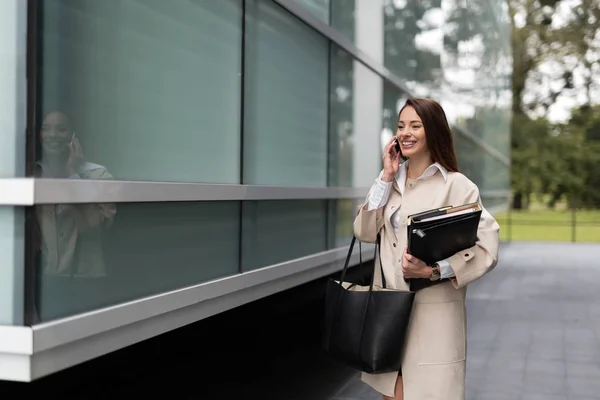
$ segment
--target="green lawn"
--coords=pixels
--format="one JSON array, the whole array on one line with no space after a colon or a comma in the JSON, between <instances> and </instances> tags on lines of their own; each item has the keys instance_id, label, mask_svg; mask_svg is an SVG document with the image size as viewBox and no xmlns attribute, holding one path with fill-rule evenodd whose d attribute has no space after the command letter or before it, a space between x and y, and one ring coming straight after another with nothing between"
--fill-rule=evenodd
<instances>
[{"instance_id":1,"label":"green lawn","mask_svg":"<svg viewBox=\"0 0 600 400\"><path fill-rule=\"evenodd\" d=\"M523 241L546 241L571 242L574 230L575 242L600 242L600 210L576 210L574 217L572 212L560 206L557 210L550 210L539 204L535 204L528 211L512 211L510 214L506 212L495 216L501 227L500 235L502 240ZM573 229L573 217L575 221L575 229Z\"/></svg>"},{"instance_id":2,"label":"green lawn","mask_svg":"<svg viewBox=\"0 0 600 400\"><path fill-rule=\"evenodd\" d=\"M535 203L526 211L511 211L510 216L512 223L508 221L509 213L506 212L494 215L501 227L500 232L501 241L545 241L568 242L572 241L572 212L560 203L555 210L550 210L540 203ZM575 214L575 242L600 242L600 210L578 210ZM337 225L337 238L344 243L350 240L352 233L352 225L355 212L352 200L342 200L337 202L338 210Z\"/></svg>"}]
</instances>

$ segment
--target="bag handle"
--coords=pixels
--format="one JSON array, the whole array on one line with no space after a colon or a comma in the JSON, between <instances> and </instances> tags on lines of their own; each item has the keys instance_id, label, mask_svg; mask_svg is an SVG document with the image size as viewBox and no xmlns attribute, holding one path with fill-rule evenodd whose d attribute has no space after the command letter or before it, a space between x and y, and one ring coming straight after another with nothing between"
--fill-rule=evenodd
<instances>
[{"instance_id":1,"label":"bag handle","mask_svg":"<svg viewBox=\"0 0 600 400\"><path fill-rule=\"evenodd\" d=\"M378 233L377 238L375 245L374 258L375 261L378 255L381 272L382 285L384 289L386 286L386 282L382 263L381 258L381 237ZM349 263L351 258L354 246L356 242L356 236L353 236L345 262L340 280L340 286L342 285L345 279L347 271L349 267ZM369 287L369 291L372 292L374 283L376 263L374 260L374 265ZM363 263L362 256L362 249L361 242L359 239L359 268L361 268ZM350 287L354 286L353 283Z\"/></svg>"},{"instance_id":2,"label":"bag handle","mask_svg":"<svg viewBox=\"0 0 600 400\"><path fill-rule=\"evenodd\" d=\"M379 233L377 236L377 242L375 251L377 252L379 260L381 272L382 286L384 288L386 288L386 281L384 272L383 268L383 264L381 258L381 237ZM374 273L373 276L374 278Z\"/></svg>"}]
</instances>

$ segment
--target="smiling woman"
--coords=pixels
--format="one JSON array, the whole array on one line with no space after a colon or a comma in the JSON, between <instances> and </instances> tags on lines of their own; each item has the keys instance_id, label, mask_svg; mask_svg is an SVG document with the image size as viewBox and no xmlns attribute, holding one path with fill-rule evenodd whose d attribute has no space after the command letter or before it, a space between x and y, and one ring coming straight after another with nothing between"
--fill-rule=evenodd
<instances>
[{"instance_id":1,"label":"smiling woman","mask_svg":"<svg viewBox=\"0 0 600 400\"><path fill-rule=\"evenodd\" d=\"M381 236L380 254L381 270L390 289L409 290L407 279L418 278L440 282L436 285L419 290L416 294L408 331L401 371L377 375L363 374L363 380L389 399L407 399L464 400L465 393L466 337L466 320L465 303L466 285L484 275L496 265L498 249L498 225L490 213L483 208L477 186L458 171L452 136L444 111L438 103L429 99L409 99L399 113L396 135L387 144L383 154L384 169L373 185L354 222L354 233L360 241L373 242ZM480 218L477 244L431 266L406 252L407 233L406 222L410 215L448 205L459 205L478 201L483 211ZM376 284L382 284L381 276L376 276ZM423 382L436 382L434 386Z\"/></svg>"}]
</instances>

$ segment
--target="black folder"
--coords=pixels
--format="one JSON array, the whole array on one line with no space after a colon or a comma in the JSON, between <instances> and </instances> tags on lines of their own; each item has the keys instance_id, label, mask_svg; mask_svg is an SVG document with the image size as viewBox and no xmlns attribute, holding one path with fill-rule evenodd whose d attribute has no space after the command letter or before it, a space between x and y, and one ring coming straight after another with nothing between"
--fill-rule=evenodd
<instances>
[{"instance_id":1,"label":"black folder","mask_svg":"<svg viewBox=\"0 0 600 400\"><path fill-rule=\"evenodd\" d=\"M477 232L482 211L479 203L475 202L455 207L449 206L412 215L408 217L408 253L420 259L428 265L432 265L437 262L446 259L459 252L474 246L477 240ZM411 291L415 291L447 281L449 279L441 279L433 282L428 279L412 278L407 280Z\"/></svg>"}]
</instances>

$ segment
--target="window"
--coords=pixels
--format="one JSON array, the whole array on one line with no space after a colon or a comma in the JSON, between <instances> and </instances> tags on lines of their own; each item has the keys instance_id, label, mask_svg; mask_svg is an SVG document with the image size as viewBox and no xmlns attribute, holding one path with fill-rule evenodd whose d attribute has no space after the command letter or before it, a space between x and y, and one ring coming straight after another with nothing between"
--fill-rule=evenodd
<instances>
[{"instance_id":1,"label":"window","mask_svg":"<svg viewBox=\"0 0 600 400\"><path fill-rule=\"evenodd\" d=\"M357 61L346 52L337 46L332 45L331 64L330 111L329 186L360 187L370 187L380 170L380 157L379 140L382 125L381 116L383 82L381 78L362 64Z\"/></svg>"},{"instance_id":2,"label":"window","mask_svg":"<svg viewBox=\"0 0 600 400\"><path fill-rule=\"evenodd\" d=\"M39 234L36 307L40 320L45 321L196 284L239 272L239 202L184 202L176 203L67 204L35 206ZM85 215L87 221L97 221L83 226L78 216Z\"/></svg>"},{"instance_id":3,"label":"window","mask_svg":"<svg viewBox=\"0 0 600 400\"><path fill-rule=\"evenodd\" d=\"M440 85L442 76L441 61L441 53L444 43L442 39L444 31L444 12L441 7L441 0L423 0L406 2L392 1L387 1L383 8L384 43L383 62L390 71L403 79L411 90L415 91L417 96L436 98L435 91Z\"/></svg>"},{"instance_id":4,"label":"window","mask_svg":"<svg viewBox=\"0 0 600 400\"><path fill-rule=\"evenodd\" d=\"M23 283L24 279L23 275L24 255L23 247L24 235L24 210L14 207L0 206L0 253L3 259L3 265L0 271L0 325L18 325L23 323L23 302L24 296Z\"/></svg>"},{"instance_id":5,"label":"window","mask_svg":"<svg viewBox=\"0 0 600 400\"><path fill-rule=\"evenodd\" d=\"M242 232L242 242L243 246L242 259L242 270L247 271L306 256L326 250L327 242L327 211L326 200L287 200L285 201L260 201L243 203Z\"/></svg>"},{"instance_id":6,"label":"window","mask_svg":"<svg viewBox=\"0 0 600 400\"><path fill-rule=\"evenodd\" d=\"M330 249L339 247L349 245L354 233L353 225L357 207L363 201L358 201L350 199L340 199L338 200L333 200L329 202L329 213L328 217L329 225L329 240L328 245Z\"/></svg>"},{"instance_id":7,"label":"window","mask_svg":"<svg viewBox=\"0 0 600 400\"><path fill-rule=\"evenodd\" d=\"M244 172L244 183L251 184L309 186L327 186L328 48L327 40L271 1L252 0L247 2L245 93Z\"/></svg>"},{"instance_id":8,"label":"window","mask_svg":"<svg viewBox=\"0 0 600 400\"><path fill-rule=\"evenodd\" d=\"M41 137L38 176L70 178L79 174L82 178L98 179L88 172L97 165L103 166L113 179L129 180L223 183L239 183L242 31L242 0L203 1L123 0L102 1L92 0L48 0L43 3L43 63L42 68L43 94L42 115L39 131ZM71 153L77 156L74 163L67 163Z\"/></svg>"}]
</instances>

